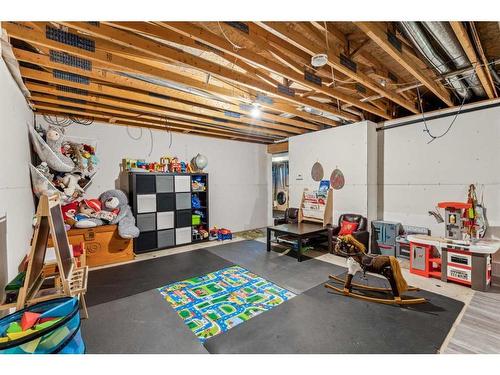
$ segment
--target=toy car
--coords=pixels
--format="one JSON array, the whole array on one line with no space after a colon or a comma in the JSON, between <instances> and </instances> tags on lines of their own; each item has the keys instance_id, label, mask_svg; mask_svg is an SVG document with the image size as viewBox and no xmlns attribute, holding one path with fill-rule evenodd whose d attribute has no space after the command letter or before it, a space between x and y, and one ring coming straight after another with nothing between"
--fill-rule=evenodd
<instances>
[{"instance_id":1,"label":"toy car","mask_svg":"<svg viewBox=\"0 0 500 375\"><path fill-rule=\"evenodd\" d=\"M227 229L222 228L218 230L217 235L217 239L220 241L225 240L232 239L232 235L231 231Z\"/></svg>"}]
</instances>

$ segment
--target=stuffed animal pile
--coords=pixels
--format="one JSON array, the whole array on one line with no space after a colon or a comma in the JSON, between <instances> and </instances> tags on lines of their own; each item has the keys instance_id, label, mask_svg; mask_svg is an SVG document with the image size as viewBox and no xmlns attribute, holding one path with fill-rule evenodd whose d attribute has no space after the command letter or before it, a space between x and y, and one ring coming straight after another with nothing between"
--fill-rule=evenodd
<instances>
[{"instance_id":1,"label":"stuffed animal pile","mask_svg":"<svg viewBox=\"0 0 500 375\"><path fill-rule=\"evenodd\" d=\"M42 136L30 127L30 134L34 148L42 162L38 166L34 167L36 176L33 176L33 184L34 192L38 195L59 193L62 201L68 203L83 197L84 190L95 173L99 161L97 157L95 148L88 144L78 143L72 142L66 138L64 128L51 125Z\"/></svg>"},{"instance_id":2,"label":"stuffed animal pile","mask_svg":"<svg viewBox=\"0 0 500 375\"><path fill-rule=\"evenodd\" d=\"M133 215L126 196L121 190L108 190L101 194L99 199L84 199L72 202L62 207L63 217L66 224L76 228L90 228L107 224L117 224L120 237L127 239L135 238L139 236L139 230L135 224L135 219Z\"/></svg>"},{"instance_id":3,"label":"stuffed animal pile","mask_svg":"<svg viewBox=\"0 0 500 375\"><path fill-rule=\"evenodd\" d=\"M89 228L107 224L117 224L119 235L125 239L138 238L139 230L135 225L135 220L128 202L127 196L121 190L109 190L101 194L98 199L84 199L85 188L89 183L96 170L99 161L97 157L95 148L88 144L73 142L65 137L65 129L51 124L42 136L30 126L30 135L34 148L42 162L37 166L32 168L33 190L38 197L43 194L50 195L58 192L63 204L62 209L64 220L69 227L82 228Z\"/></svg>"}]
</instances>

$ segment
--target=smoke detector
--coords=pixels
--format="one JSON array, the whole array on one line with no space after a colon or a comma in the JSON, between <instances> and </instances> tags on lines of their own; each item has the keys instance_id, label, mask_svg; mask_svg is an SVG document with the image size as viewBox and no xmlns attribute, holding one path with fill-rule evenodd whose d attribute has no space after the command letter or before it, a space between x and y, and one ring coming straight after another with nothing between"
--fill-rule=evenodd
<instances>
[{"instance_id":1,"label":"smoke detector","mask_svg":"<svg viewBox=\"0 0 500 375\"><path fill-rule=\"evenodd\" d=\"M328 60L328 56L325 54L318 54L311 57L311 63L313 67L318 68L323 66L327 64Z\"/></svg>"}]
</instances>

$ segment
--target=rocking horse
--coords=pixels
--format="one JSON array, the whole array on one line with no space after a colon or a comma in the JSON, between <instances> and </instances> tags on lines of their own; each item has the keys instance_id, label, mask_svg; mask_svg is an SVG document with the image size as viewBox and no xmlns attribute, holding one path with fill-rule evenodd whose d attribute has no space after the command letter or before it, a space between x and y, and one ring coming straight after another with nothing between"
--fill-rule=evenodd
<instances>
[{"instance_id":1,"label":"rocking horse","mask_svg":"<svg viewBox=\"0 0 500 375\"><path fill-rule=\"evenodd\" d=\"M335 248L336 253L347 257L347 264L348 270L346 279L344 280L330 274L328 278L344 284L344 288L340 289L328 283L324 286L344 295L378 303L403 305L410 304L416 304L426 302L424 298L403 297L401 294L407 291L418 291L419 289L414 287L408 286L401 272L400 265L396 258L392 256L376 255L370 255L366 254L366 249L364 245L358 241L351 235L347 235L338 238ZM369 272L382 275L389 281L390 288L376 287L354 283L351 281L358 271ZM353 288L362 290L387 293L392 292L392 298L379 298L367 296L353 291Z\"/></svg>"}]
</instances>

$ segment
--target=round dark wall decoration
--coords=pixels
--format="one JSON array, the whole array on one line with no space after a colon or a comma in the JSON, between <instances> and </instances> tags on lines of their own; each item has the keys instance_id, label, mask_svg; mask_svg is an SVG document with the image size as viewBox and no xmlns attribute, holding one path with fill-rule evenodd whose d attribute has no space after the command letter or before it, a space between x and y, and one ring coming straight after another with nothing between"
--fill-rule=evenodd
<instances>
[{"instance_id":1,"label":"round dark wall decoration","mask_svg":"<svg viewBox=\"0 0 500 375\"><path fill-rule=\"evenodd\" d=\"M336 168L337 169L334 169L330 177L330 183L332 188L336 190L338 190L342 189L345 183L344 175L343 174L341 170Z\"/></svg>"},{"instance_id":2,"label":"round dark wall decoration","mask_svg":"<svg viewBox=\"0 0 500 375\"><path fill-rule=\"evenodd\" d=\"M318 182L322 180L324 175L324 173L322 165L318 162L315 162L311 169L311 176L313 180Z\"/></svg>"}]
</instances>

